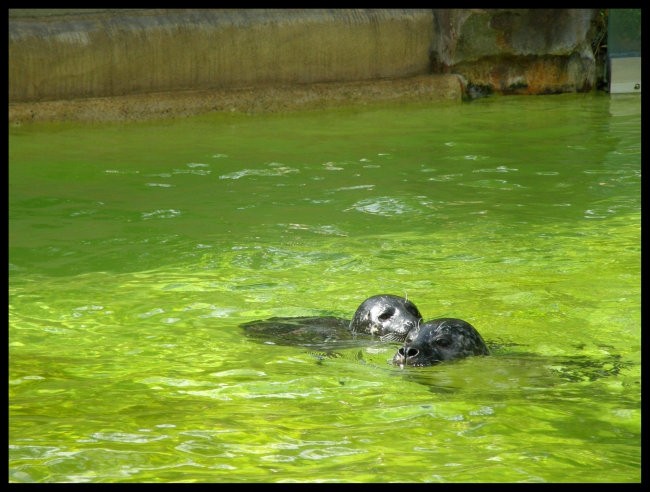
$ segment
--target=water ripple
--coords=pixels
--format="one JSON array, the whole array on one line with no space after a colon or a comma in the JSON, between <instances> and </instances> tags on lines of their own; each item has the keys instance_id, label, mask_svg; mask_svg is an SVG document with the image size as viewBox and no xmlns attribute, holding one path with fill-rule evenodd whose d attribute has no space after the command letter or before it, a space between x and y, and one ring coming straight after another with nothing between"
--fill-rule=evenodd
<instances>
[{"instance_id":1,"label":"water ripple","mask_svg":"<svg viewBox=\"0 0 650 492\"><path fill-rule=\"evenodd\" d=\"M146 443L165 439L169 436L163 435L149 435L132 433L118 432L96 432L91 435L92 438L103 441L108 441L130 443Z\"/></svg>"},{"instance_id":2,"label":"water ripple","mask_svg":"<svg viewBox=\"0 0 650 492\"><path fill-rule=\"evenodd\" d=\"M222 175L219 176L219 179L233 179L233 180L248 176L280 176L292 173L299 173L298 169L283 165L279 163L268 163L269 169L251 169L247 168L242 170Z\"/></svg>"},{"instance_id":3,"label":"water ripple","mask_svg":"<svg viewBox=\"0 0 650 492\"><path fill-rule=\"evenodd\" d=\"M178 216L182 213L178 210L172 209L160 209L150 212L142 212L141 216L143 220L156 219L161 218L159 219L173 218Z\"/></svg>"},{"instance_id":4,"label":"water ripple","mask_svg":"<svg viewBox=\"0 0 650 492\"><path fill-rule=\"evenodd\" d=\"M518 170L517 168L509 168L506 166L501 165L503 166L498 166L495 168L488 168L476 169L471 172L476 173L480 173L478 172L487 173L506 173L515 171L519 171Z\"/></svg>"},{"instance_id":5,"label":"water ripple","mask_svg":"<svg viewBox=\"0 0 650 492\"><path fill-rule=\"evenodd\" d=\"M317 234L335 236L347 237L349 235L340 229L333 225L317 225L313 226L306 224L295 223L287 224L283 224L281 223L277 225L284 228L287 230L303 230L311 232Z\"/></svg>"},{"instance_id":6,"label":"water ripple","mask_svg":"<svg viewBox=\"0 0 650 492\"><path fill-rule=\"evenodd\" d=\"M302 451L299 455L301 458L313 460L319 460L339 456L347 456L361 453L365 453L365 450L333 446L335 447L331 447L316 449L309 449Z\"/></svg>"},{"instance_id":7,"label":"water ripple","mask_svg":"<svg viewBox=\"0 0 650 492\"><path fill-rule=\"evenodd\" d=\"M400 215L410 213L417 213L418 211L402 201L396 198L390 197L379 197L364 199L356 202L350 207L344 211L348 211L353 209L361 212L375 215L388 216Z\"/></svg>"}]
</instances>

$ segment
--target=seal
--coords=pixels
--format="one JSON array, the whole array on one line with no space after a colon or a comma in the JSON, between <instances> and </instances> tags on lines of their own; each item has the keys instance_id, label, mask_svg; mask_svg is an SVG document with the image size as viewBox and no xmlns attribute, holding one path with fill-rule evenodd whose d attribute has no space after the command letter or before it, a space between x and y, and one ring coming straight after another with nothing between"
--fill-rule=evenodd
<instances>
[{"instance_id":1,"label":"seal","mask_svg":"<svg viewBox=\"0 0 650 492\"><path fill-rule=\"evenodd\" d=\"M403 342L408 332L422 322L422 316L414 303L402 297L386 294L371 296L360 304L351 320L330 316L320 317L316 316L302 317L275 317L265 320L257 320L240 325L248 336L270 344L295 345L323 349L350 347L359 345L359 339L370 338L371 340Z\"/></svg>"},{"instance_id":2,"label":"seal","mask_svg":"<svg viewBox=\"0 0 650 492\"><path fill-rule=\"evenodd\" d=\"M475 355L489 355L489 351L481 336L473 326L464 320L453 318L439 318L427 322L409 332L402 347L397 352L392 359L392 363L401 367L405 365L414 366L429 366L444 361L463 358Z\"/></svg>"},{"instance_id":3,"label":"seal","mask_svg":"<svg viewBox=\"0 0 650 492\"><path fill-rule=\"evenodd\" d=\"M361 304L356 311L350 324L350 332L355 333L363 333L376 336L383 341L404 341L410 330L418 326L423 318L415 304L407 299L399 296L384 294L370 297Z\"/></svg>"}]
</instances>

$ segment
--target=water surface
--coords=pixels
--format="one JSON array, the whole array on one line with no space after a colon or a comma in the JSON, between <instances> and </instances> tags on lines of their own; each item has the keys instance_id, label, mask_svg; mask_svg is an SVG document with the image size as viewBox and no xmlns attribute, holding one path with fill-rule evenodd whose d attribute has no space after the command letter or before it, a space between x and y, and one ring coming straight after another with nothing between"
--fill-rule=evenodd
<instances>
[{"instance_id":1,"label":"water surface","mask_svg":"<svg viewBox=\"0 0 650 492\"><path fill-rule=\"evenodd\" d=\"M161 122L92 125L40 124L9 129L9 476L13 482L362 482L640 482L640 97L590 94L486 99L462 105L408 105L270 115L211 115ZM334 352L267 344L243 337L240 323L277 316L351 316L361 300L380 292L409 296L427 318L453 316L472 322L492 349L492 354L427 368L398 368L388 364L398 345L367 344Z\"/></svg>"}]
</instances>

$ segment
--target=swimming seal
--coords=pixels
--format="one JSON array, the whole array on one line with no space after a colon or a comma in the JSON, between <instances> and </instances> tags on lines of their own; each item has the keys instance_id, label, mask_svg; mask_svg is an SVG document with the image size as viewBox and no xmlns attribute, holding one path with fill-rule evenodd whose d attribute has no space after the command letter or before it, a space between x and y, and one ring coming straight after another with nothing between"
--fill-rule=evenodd
<instances>
[{"instance_id":1,"label":"swimming seal","mask_svg":"<svg viewBox=\"0 0 650 492\"><path fill-rule=\"evenodd\" d=\"M322 349L341 348L359 345L359 339L366 338L401 342L405 340L407 333L422 321L422 316L414 303L402 297L386 294L371 296L360 304L351 320L331 316L321 317L314 316L304 317L275 317L265 320L257 320L240 325L249 336L271 344L296 345Z\"/></svg>"},{"instance_id":2,"label":"swimming seal","mask_svg":"<svg viewBox=\"0 0 650 492\"><path fill-rule=\"evenodd\" d=\"M423 318L415 304L402 297L384 294L373 296L367 299L358 307L350 324L350 332L355 333L364 333L377 336L383 341L403 341L411 329L416 328Z\"/></svg>"},{"instance_id":3,"label":"swimming seal","mask_svg":"<svg viewBox=\"0 0 650 492\"><path fill-rule=\"evenodd\" d=\"M470 324L464 320L453 318L440 318L426 322L408 333L404 345L397 352L392 360L393 364L403 367L404 365L415 366L429 366L444 361L463 358L474 355L488 355L489 351L478 331Z\"/></svg>"}]
</instances>

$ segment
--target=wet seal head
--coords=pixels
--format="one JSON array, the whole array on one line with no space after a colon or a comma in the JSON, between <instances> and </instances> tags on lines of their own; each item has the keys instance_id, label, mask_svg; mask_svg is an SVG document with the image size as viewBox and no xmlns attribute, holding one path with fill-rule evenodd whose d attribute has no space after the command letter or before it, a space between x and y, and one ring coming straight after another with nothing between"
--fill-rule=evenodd
<instances>
[{"instance_id":1,"label":"wet seal head","mask_svg":"<svg viewBox=\"0 0 650 492\"><path fill-rule=\"evenodd\" d=\"M358 307L350 324L349 328L352 333L364 333L379 337L383 341L404 341L409 331L417 326L422 320L422 316L413 302L399 296L385 294L373 296L367 299Z\"/></svg>"},{"instance_id":2,"label":"wet seal head","mask_svg":"<svg viewBox=\"0 0 650 492\"><path fill-rule=\"evenodd\" d=\"M429 366L444 361L462 358L475 355L489 355L487 346L478 332L473 326L464 320L453 318L439 318L427 322L409 332L403 345L392 359L392 363L401 367L405 365L414 366Z\"/></svg>"}]
</instances>

